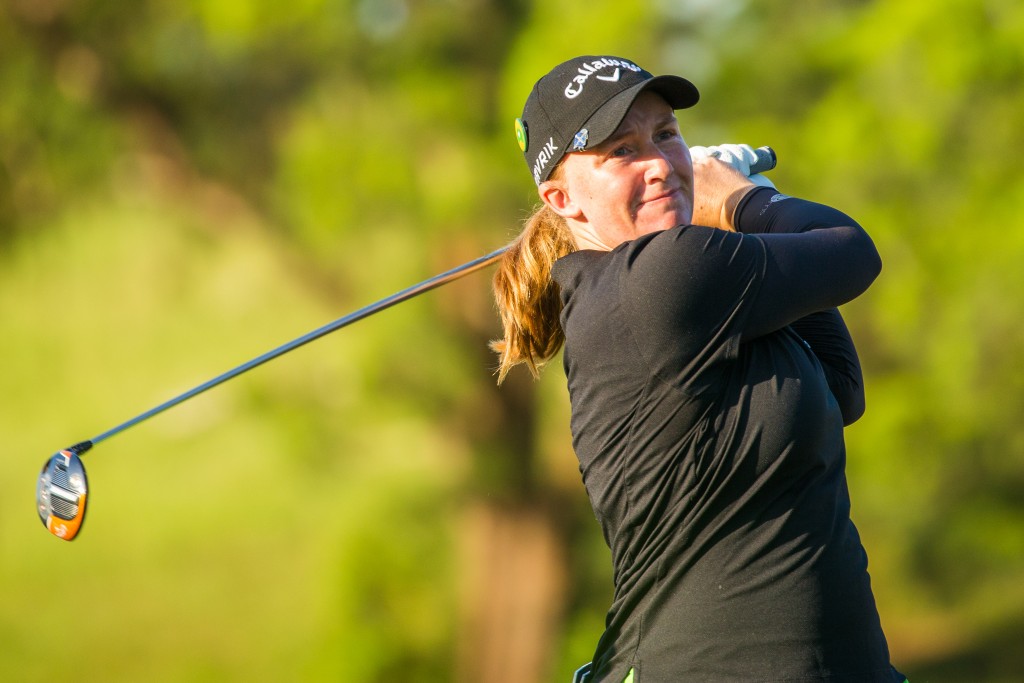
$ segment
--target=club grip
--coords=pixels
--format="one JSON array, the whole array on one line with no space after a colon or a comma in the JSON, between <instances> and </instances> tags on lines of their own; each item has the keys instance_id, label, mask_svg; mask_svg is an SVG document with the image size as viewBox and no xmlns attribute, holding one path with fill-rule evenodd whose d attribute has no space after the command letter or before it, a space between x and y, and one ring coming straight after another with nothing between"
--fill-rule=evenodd
<instances>
[{"instance_id":1,"label":"club grip","mask_svg":"<svg viewBox=\"0 0 1024 683\"><path fill-rule=\"evenodd\" d=\"M767 172L775 168L777 164L777 157L775 152L770 146L763 146L754 150L757 157L756 161L750 165L750 175Z\"/></svg>"}]
</instances>

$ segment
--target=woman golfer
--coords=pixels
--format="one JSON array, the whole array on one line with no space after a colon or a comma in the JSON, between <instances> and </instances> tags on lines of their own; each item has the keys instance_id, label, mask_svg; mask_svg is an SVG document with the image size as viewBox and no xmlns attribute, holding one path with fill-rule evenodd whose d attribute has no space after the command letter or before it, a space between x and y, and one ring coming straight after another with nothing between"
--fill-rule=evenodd
<instances>
[{"instance_id":1,"label":"woman golfer","mask_svg":"<svg viewBox=\"0 0 1024 683\"><path fill-rule=\"evenodd\" d=\"M847 214L757 185L731 165L709 157L693 161L673 112L696 104L699 92L680 76L654 76L623 58L586 56L566 61L541 78L530 93L515 130L542 203L506 254L494 279L505 338L493 344L500 357L500 378L519 362L535 372L562 347L572 409L571 432L586 490L612 552L615 594L592 663L577 673L587 683L769 682L903 683L892 665L870 586L866 555L850 516L843 429L864 411L861 369L854 346L837 308L864 292L881 270L879 257L869 236Z\"/></svg>"}]
</instances>

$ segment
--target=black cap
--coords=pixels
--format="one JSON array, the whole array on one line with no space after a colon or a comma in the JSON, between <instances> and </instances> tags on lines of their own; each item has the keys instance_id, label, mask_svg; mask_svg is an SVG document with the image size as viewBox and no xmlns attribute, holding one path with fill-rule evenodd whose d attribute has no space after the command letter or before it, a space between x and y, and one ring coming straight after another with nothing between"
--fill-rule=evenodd
<instances>
[{"instance_id":1,"label":"black cap","mask_svg":"<svg viewBox=\"0 0 1024 683\"><path fill-rule=\"evenodd\" d=\"M516 120L515 132L530 172L538 185L549 177L553 169L567 153L584 150L603 142L616 130L640 91L651 90L662 96L673 109L689 108L698 102L698 89L686 79L670 75L656 77L629 60L608 56L580 56L558 65L536 83L527 100L521 118Z\"/></svg>"}]
</instances>

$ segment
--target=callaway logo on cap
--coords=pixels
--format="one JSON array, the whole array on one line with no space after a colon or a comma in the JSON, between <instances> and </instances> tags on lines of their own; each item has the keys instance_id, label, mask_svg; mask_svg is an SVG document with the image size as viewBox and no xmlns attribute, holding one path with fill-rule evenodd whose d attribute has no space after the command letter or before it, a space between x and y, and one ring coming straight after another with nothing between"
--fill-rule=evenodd
<instances>
[{"instance_id":1,"label":"callaway logo on cap","mask_svg":"<svg viewBox=\"0 0 1024 683\"><path fill-rule=\"evenodd\" d=\"M558 65L536 83L525 104L522 117L515 122L516 137L534 180L538 185L547 179L566 153L585 150L606 140L617 129L639 92L650 90L660 94L673 109L691 108L698 101L699 94L695 86L684 78L670 75L656 77L629 60L607 56L580 56Z\"/></svg>"}]
</instances>

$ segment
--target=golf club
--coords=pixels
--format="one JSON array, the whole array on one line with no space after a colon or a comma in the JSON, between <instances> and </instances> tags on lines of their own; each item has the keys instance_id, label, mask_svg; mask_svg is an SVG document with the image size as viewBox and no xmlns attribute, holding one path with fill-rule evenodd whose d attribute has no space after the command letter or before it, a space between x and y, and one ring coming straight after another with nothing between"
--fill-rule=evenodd
<instances>
[{"instance_id":1,"label":"golf club","mask_svg":"<svg viewBox=\"0 0 1024 683\"><path fill-rule=\"evenodd\" d=\"M263 354L205 382L88 440L80 442L59 451L44 464L38 480L36 495L37 511L43 524L54 535L68 541L73 540L81 530L85 516L88 485L85 469L80 457L97 444L210 389L291 351L373 314L484 268L496 262L509 247L506 246L407 288L331 322ZM770 171L777 163L775 152L769 147L762 147L755 150L758 159L750 167L750 175Z\"/></svg>"}]
</instances>

